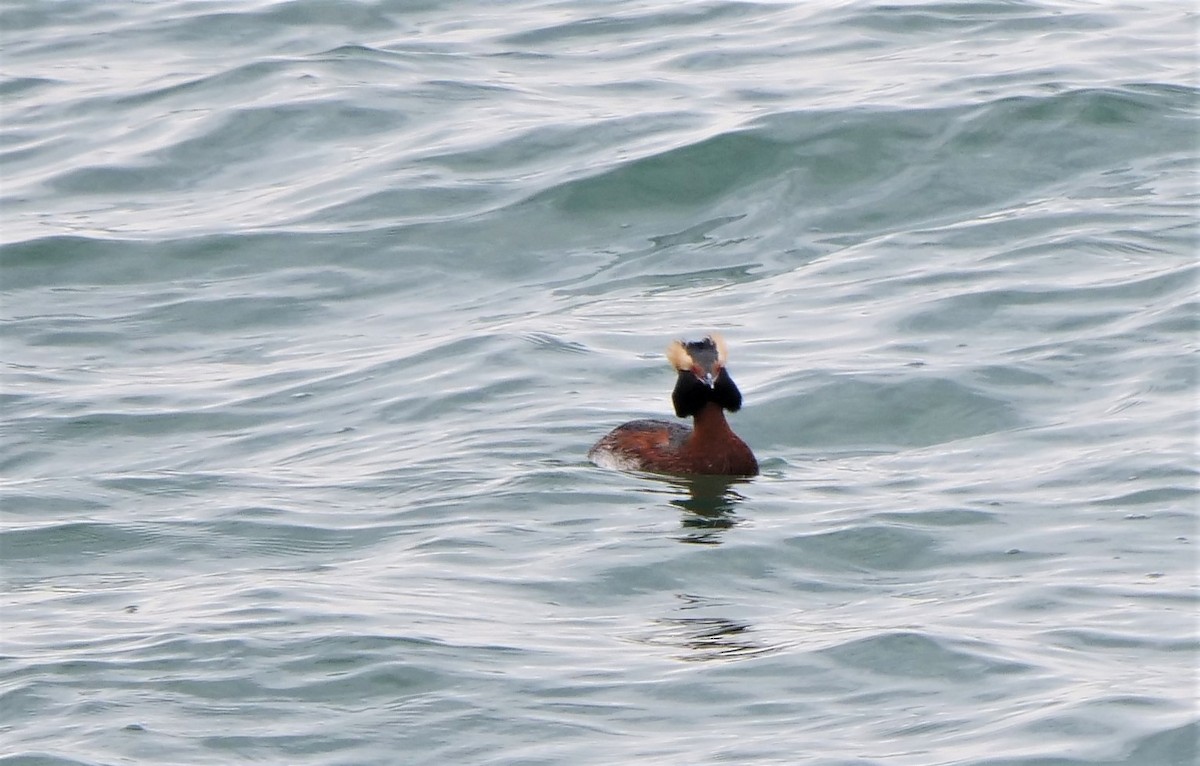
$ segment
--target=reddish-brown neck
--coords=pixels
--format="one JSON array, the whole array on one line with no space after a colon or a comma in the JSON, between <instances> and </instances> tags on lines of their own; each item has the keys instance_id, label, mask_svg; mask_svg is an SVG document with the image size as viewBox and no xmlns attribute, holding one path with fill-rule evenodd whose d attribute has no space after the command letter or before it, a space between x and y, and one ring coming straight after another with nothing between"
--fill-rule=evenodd
<instances>
[{"instance_id":1,"label":"reddish-brown neck","mask_svg":"<svg viewBox=\"0 0 1200 766\"><path fill-rule=\"evenodd\" d=\"M693 430L680 453L683 460L683 472L694 473L750 476L757 475L759 469L752 451L729 427L722 409L719 405L709 402L694 417Z\"/></svg>"},{"instance_id":2,"label":"reddish-brown neck","mask_svg":"<svg viewBox=\"0 0 1200 766\"><path fill-rule=\"evenodd\" d=\"M722 408L714 403L708 402L695 414L693 422L693 432L689 440L697 447L723 443L731 437L737 438L729 426Z\"/></svg>"}]
</instances>

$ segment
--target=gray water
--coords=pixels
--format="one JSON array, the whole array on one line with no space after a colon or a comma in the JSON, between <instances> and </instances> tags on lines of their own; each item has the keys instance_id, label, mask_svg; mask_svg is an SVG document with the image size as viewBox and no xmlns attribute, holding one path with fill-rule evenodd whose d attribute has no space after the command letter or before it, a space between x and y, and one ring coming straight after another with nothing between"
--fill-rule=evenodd
<instances>
[{"instance_id":1,"label":"gray water","mask_svg":"<svg viewBox=\"0 0 1200 766\"><path fill-rule=\"evenodd\" d=\"M953 3L536 2L15 2L0 9L0 272L2 335L0 764L837 764L841 766L1192 764L1197 758L1197 17L1192 4L1005 0ZM757 453L764 475L746 482L692 481L601 470L584 457L598 436L632 417L670 417L668 341L723 331L747 406L730 423Z\"/></svg>"}]
</instances>

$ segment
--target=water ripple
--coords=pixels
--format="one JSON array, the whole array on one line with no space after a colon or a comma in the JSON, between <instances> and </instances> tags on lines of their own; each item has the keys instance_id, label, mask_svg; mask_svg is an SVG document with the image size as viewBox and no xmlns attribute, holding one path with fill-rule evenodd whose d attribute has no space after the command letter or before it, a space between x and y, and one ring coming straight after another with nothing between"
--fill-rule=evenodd
<instances>
[{"instance_id":1,"label":"water ripple","mask_svg":"<svg viewBox=\"0 0 1200 766\"><path fill-rule=\"evenodd\" d=\"M1196 540L1195 14L1168 2L1137 8L1060 1L896 4L566 3L258 2L111 4L17 0L0 10L5 43L0 331L4 346L0 518L5 618L0 683L8 736L2 763L230 762L343 763L599 763L1054 764L1189 763L1195 760ZM635 417L672 418L666 341L723 330L746 405L729 422L759 454L763 475L735 483L632 475L592 467L585 451L608 428Z\"/></svg>"}]
</instances>

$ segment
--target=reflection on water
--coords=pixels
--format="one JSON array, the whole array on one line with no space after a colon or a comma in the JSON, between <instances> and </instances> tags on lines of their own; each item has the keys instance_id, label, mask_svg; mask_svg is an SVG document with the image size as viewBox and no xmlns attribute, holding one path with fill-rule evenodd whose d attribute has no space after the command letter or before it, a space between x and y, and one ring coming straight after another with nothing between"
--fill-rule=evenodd
<instances>
[{"instance_id":1,"label":"reflection on water","mask_svg":"<svg viewBox=\"0 0 1200 766\"><path fill-rule=\"evenodd\" d=\"M667 617L654 620L649 634L640 639L643 644L674 647L682 651L676 657L688 662L739 659L777 650L755 639L753 625L744 621L717 616L693 617ZM717 605L705 598L688 594L677 594L678 598L686 602L678 609L687 610L710 608Z\"/></svg>"},{"instance_id":2,"label":"reflection on water","mask_svg":"<svg viewBox=\"0 0 1200 766\"><path fill-rule=\"evenodd\" d=\"M736 513L736 506L746 498L733 487L750 481L742 477L714 476L698 476L694 477L672 477L667 480L678 496L668 502L686 513L680 521L685 533L678 538L682 542L702 544L717 544L721 542L721 533L739 523Z\"/></svg>"},{"instance_id":3,"label":"reflection on water","mask_svg":"<svg viewBox=\"0 0 1200 766\"><path fill-rule=\"evenodd\" d=\"M703 661L739 658L770 651L770 648L757 643L752 636L752 627L746 623L719 617L700 618L666 618L655 621L656 633L644 639L646 644L674 646L684 650L677 658L686 661Z\"/></svg>"}]
</instances>

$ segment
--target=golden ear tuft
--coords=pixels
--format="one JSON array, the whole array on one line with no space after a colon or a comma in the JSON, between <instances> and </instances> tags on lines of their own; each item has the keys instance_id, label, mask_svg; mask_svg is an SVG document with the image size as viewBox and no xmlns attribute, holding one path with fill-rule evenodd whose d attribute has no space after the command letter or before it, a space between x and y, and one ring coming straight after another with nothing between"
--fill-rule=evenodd
<instances>
[{"instance_id":1,"label":"golden ear tuft","mask_svg":"<svg viewBox=\"0 0 1200 766\"><path fill-rule=\"evenodd\" d=\"M727 359L727 347L724 339L722 335L714 332L708 336L715 346L718 354L718 364L725 366Z\"/></svg>"},{"instance_id":2,"label":"golden ear tuft","mask_svg":"<svg viewBox=\"0 0 1200 766\"><path fill-rule=\"evenodd\" d=\"M668 360L676 370L683 371L689 370L694 366L694 362L681 341L677 340L671 343L666 350L666 356Z\"/></svg>"}]
</instances>

